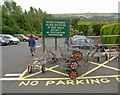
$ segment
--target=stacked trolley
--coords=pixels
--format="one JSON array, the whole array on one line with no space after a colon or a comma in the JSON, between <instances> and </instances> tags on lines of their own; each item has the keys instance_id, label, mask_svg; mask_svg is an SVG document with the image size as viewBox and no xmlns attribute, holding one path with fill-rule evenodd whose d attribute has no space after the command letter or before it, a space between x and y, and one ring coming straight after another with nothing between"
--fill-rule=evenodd
<instances>
[{"instance_id":1,"label":"stacked trolley","mask_svg":"<svg viewBox=\"0 0 120 95\"><path fill-rule=\"evenodd\" d=\"M46 47L46 53L48 56L47 55L47 60L48 60L53 63L58 63L60 67L61 70L62 68L63 73L65 71L67 73L71 79L74 79L79 76L78 75L77 69L79 68L78 60L79 62L82 58L82 53L79 51L74 51L76 50L72 51L64 50L66 49L58 46L56 47Z\"/></svg>"},{"instance_id":2,"label":"stacked trolley","mask_svg":"<svg viewBox=\"0 0 120 95\"><path fill-rule=\"evenodd\" d=\"M47 64L51 64L53 65L57 64L59 65L59 69L63 70L62 71L67 73L71 79L76 79L74 78L78 77L78 73L77 70L80 66L79 67L78 60L79 62L82 58L82 53L80 51L72 50L68 51L58 46L56 47L47 47L46 45L45 50L46 50L45 55L44 57L40 57L34 58L33 63L28 65L27 67L28 71L28 73L32 73L32 72L37 70L38 71L44 73L46 71L45 67L49 65Z\"/></svg>"},{"instance_id":3,"label":"stacked trolley","mask_svg":"<svg viewBox=\"0 0 120 95\"><path fill-rule=\"evenodd\" d=\"M115 56L117 57L117 60L119 60L120 54L120 46L116 45L112 45L110 46L108 47L110 48L104 49L106 57L107 60L111 59L109 58Z\"/></svg>"}]
</instances>

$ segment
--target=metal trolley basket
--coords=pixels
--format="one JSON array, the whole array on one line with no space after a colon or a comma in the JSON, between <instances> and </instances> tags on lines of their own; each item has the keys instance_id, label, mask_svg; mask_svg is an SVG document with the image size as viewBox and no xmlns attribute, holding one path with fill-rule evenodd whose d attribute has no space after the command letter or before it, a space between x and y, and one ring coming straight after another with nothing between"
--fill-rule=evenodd
<instances>
[{"instance_id":1,"label":"metal trolley basket","mask_svg":"<svg viewBox=\"0 0 120 95\"><path fill-rule=\"evenodd\" d=\"M46 47L47 60L51 61L53 63L58 63L60 65L60 69L64 69L62 70L65 71L67 74L68 72L69 77L72 79L76 78L78 75L78 74L77 70L79 66L78 61L81 60L82 56L82 54L78 51L68 51L63 48L64 47L57 46L55 47Z\"/></svg>"},{"instance_id":2,"label":"metal trolley basket","mask_svg":"<svg viewBox=\"0 0 120 95\"><path fill-rule=\"evenodd\" d=\"M27 68L29 73L32 73L34 71L32 70L37 70L43 73L45 72L45 70L46 58L44 57L39 57L41 58L36 58L33 60L33 64L32 65L28 65Z\"/></svg>"},{"instance_id":3,"label":"metal trolley basket","mask_svg":"<svg viewBox=\"0 0 120 95\"><path fill-rule=\"evenodd\" d=\"M42 56L41 58L40 55L42 52L41 53L41 48L37 47L36 50L35 57L34 55L31 62L28 62L33 64L29 64L27 67L28 73L31 73L35 71L39 71L43 73L45 72L45 69L47 60L45 56L44 57ZM44 53L42 54L44 55Z\"/></svg>"}]
</instances>

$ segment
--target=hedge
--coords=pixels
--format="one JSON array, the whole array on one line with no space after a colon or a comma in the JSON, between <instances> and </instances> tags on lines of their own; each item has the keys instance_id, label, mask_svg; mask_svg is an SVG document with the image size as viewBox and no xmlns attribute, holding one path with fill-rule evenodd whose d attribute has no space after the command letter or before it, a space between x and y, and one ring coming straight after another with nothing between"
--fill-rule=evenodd
<instances>
[{"instance_id":1,"label":"hedge","mask_svg":"<svg viewBox=\"0 0 120 95\"><path fill-rule=\"evenodd\" d=\"M101 37L103 35L120 35L120 30L119 29L120 23L112 23L114 24L105 25L101 28L100 33ZM120 36L113 36L109 37L103 37L100 42L103 44L120 44Z\"/></svg>"}]
</instances>

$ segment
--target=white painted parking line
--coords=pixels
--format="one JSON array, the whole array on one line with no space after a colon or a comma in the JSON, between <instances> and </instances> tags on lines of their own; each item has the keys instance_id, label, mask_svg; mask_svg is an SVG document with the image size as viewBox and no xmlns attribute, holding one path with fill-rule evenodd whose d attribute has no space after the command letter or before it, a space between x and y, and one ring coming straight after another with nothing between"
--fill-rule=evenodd
<instances>
[{"instance_id":1,"label":"white painted parking line","mask_svg":"<svg viewBox=\"0 0 120 95\"><path fill-rule=\"evenodd\" d=\"M43 45L40 45L38 46L35 47L38 48L42 46Z\"/></svg>"},{"instance_id":2,"label":"white painted parking line","mask_svg":"<svg viewBox=\"0 0 120 95\"><path fill-rule=\"evenodd\" d=\"M22 74L5 74L5 76L20 76Z\"/></svg>"},{"instance_id":3,"label":"white painted parking line","mask_svg":"<svg viewBox=\"0 0 120 95\"><path fill-rule=\"evenodd\" d=\"M9 80L10 81L19 80L19 78L0 78L0 80L4 81L8 81Z\"/></svg>"}]
</instances>

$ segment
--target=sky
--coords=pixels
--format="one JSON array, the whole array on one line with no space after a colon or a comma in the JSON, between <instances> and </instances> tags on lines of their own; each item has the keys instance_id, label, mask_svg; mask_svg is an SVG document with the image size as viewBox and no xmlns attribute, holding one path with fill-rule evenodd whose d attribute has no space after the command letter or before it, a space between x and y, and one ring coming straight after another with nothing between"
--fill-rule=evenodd
<instances>
[{"instance_id":1,"label":"sky","mask_svg":"<svg viewBox=\"0 0 120 95\"><path fill-rule=\"evenodd\" d=\"M46 11L46 12L51 14L64 13L90 13L88 12L93 13L118 13L118 3L120 0L12 0L14 1L18 4L16 5L20 5L23 10L27 10L28 11L30 7L33 7L37 9L40 8L43 12Z\"/></svg>"}]
</instances>

